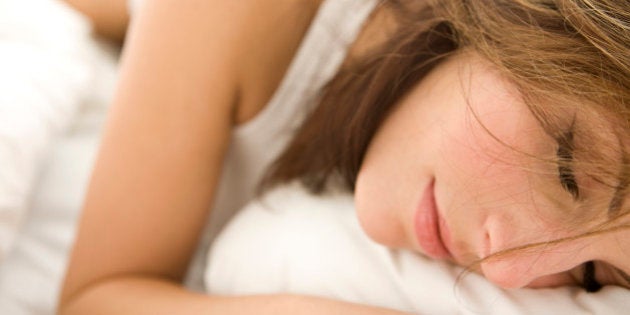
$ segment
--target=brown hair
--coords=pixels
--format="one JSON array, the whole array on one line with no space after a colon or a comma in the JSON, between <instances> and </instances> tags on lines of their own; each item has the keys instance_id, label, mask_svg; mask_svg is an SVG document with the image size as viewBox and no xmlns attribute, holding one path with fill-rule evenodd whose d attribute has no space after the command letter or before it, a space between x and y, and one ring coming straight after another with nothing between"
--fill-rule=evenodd
<instances>
[{"instance_id":1,"label":"brown hair","mask_svg":"<svg viewBox=\"0 0 630 315\"><path fill-rule=\"evenodd\" d=\"M630 2L626 0L450 0L429 1L423 8L412 7L418 1L390 0L383 3L396 14L400 24L389 40L374 51L342 69L324 89L319 104L304 122L287 148L270 168L261 185L262 189L298 178L313 192L322 192L330 178L340 178L346 188L352 190L369 143L380 125L394 106L428 73L443 60L464 49L473 51L494 64L501 73L516 86L529 108L550 136L558 141L571 146L572 159L553 160L561 167L567 163L582 166L591 178L615 189L615 195L609 207L611 216L617 217L627 212L622 210L630 188L630 156L626 149L630 137ZM558 116L567 114L566 109L590 122L567 133ZM596 150L589 150L589 143L598 143L602 135L587 128L608 127L602 133L612 134L618 143ZM571 141L574 136L590 140L580 147Z\"/></svg>"}]
</instances>

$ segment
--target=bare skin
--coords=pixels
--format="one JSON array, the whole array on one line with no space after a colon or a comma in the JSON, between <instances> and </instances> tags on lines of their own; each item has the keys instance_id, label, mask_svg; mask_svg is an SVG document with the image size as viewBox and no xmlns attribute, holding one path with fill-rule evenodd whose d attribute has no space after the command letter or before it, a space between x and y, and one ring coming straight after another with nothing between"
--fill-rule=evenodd
<instances>
[{"instance_id":1,"label":"bare skin","mask_svg":"<svg viewBox=\"0 0 630 315\"><path fill-rule=\"evenodd\" d=\"M332 313L355 314L402 314L395 311L317 298L289 295L234 297L208 296L189 292L180 284L197 243L210 207L232 128L254 116L263 108L282 78L319 5L319 0L281 0L270 6L266 1L246 0L236 1L214 0L154 0L147 3L131 23L122 59L121 76L82 213L77 239L71 258L59 304L59 314L319 314ZM95 20L96 31L115 39L124 38L127 21L124 1L67 0ZM104 5L113 11L98 11Z\"/></svg>"},{"instance_id":2,"label":"bare skin","mask_svg":"<svg viewBox=\"0 0 630 315\"><path fill-rule=\"evenodd\" d=\"M124 40L129 21L129 16L127 10L127 1L123 0L112 0L108 1L98 0L63 0L67 3L91 19L96 32L103 36L108 38L116 42L122 43Z\"/></svg>"}]
</instances>

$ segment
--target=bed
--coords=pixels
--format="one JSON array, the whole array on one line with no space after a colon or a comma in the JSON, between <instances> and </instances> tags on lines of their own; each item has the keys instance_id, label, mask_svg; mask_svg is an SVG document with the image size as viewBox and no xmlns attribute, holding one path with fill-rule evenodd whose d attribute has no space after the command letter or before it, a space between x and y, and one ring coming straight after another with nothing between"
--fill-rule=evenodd
<instances>
[{"instance_id":1,"label":"bed","mask_svg":"<svg viewBox=\"0 0 630 315\"><path fill-rule=\"evenodd\" d=\"M0 236L0 314L25 315L53 313L75 231L77 221L117 74L117 48L93 37L89 23L81 16L57 0L0 0L0 60L3 70L0 74L3 90L0 96ZM412 253L392 251L371 242L360 230L354 216L351 196L342 193L315 199L296 184L279 187L261 200L252 202L232 221L216 241L210 254L205 276L208 293L230 295L287 292L316 295L400 309L420 314L625 314L630 306L630 291L608 286L594 295L575 288L532 290L501 290L474 273L459 279L461 268L430 260Z\"/></svg>"},{"instance_id":2,"label":"bed","mask_svg":"<svg viewBox=\"0 0 630 315\"><path fill-rule=\"evenodd\" d=\"M0 315L53 314L69 251L74 237L75 225L96 151L101 129L117 75L117 48L94 37L89 22L58 0L0 0L0 83L3 89L0 98Z\"/></svg>"}]
</instances>

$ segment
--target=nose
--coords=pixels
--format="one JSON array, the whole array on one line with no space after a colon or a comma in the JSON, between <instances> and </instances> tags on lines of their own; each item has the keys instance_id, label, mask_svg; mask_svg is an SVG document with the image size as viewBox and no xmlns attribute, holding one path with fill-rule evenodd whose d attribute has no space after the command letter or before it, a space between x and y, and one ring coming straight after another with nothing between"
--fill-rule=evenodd
<instances>
[{"instance_id":1,"label":"nose","mask_svg":"<svg viewBox=\"0 0 630 315\"><path fill-rule=\"evenodd\" d=\"M538 260L535 256L531 255L527 257L521 254L513 253L515 254L509 254L504 257L500 257L490 258L486 261L482 262L481 269L485 277L490 281L500 287L508 289L527 287L537 279L545 276L538 271L536 267L537 261ZM512 255L518 255L518 258L508 257Z\"/></svg>"},{"instance_id":2,"label":"nose","mask_svg":"<svg viewBox=\"0 0 630 315\"><path fill-rule=\"evenodd\" d=\"M517 250L502 257L491 258L481 263L481 268L482 272L487 279L500 287L510 289L514 288L533 287L552 287L576 284L576 280L572 277L569 271L577 266L581 265L586 260L563 250L549 249L536 252L532 250Z\"/></svg>"},{"instance_id":3,"label":"nose","mask_svg":"<svg viewBox=\"0 0 630 315\"><path fill-rule=\"evenodd\" d=\"M524 275L527 270L523 264L519 263L513 257L517 253L509 251L518 251L516 241L520 234L514 233L515 225L514 219L507 218L505 215L495 215L487 218L484 225L484 234L483 243L480 250L480 255L483 259L480 267L485 277L492 282L501 287L506 288L520 288L527 284L532 280ZM525 244L523 239L520 244Z\"/></svg>"},{"instance_id":4,"label":"nose","mask_svg":"<svg viewBox=\"0 0 630 315\"><path fill-rule=\"evenodd\" d=\"M525 224L520 219L517 223L513 218L509 218L496 216L487 220L484 225L485 233L485 242L482 246L482 261L480 266L483 273L486 278L497 285L504 288L521 288L527 286L535 287L546 286L557 286L574 282L565 271L569 270L587 260L588 252L584 245L580 245L576 242L553 242L561 237L552 232L551 228L540 224Z\"/></svg>"}]
</instances>

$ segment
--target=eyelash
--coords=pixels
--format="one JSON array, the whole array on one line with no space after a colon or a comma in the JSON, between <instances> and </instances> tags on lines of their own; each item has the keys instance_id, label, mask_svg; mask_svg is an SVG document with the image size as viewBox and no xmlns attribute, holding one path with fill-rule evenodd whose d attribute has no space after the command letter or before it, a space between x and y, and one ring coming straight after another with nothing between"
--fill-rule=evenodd
<instances>
[{"instance_id":1,"label":"eyelash","mask_svg":"<svg viewBox=\"0 0 630 315\"><path fill-rule=\"evenodd\" d=\"M588 292L595 292L599 291L603 286L596 280L595 265L593 261L589 261L583 264L583 268L582 287Z\"/></svg>"},{"instance_id":2,"label":"eyelash","mask_svg":"<svg viewBox=\"0 0 630 315\"><path fill-rule=\"evenodd\" d=\"M558 166L558 170L561 186L567 191L577 200L579 197L579 188L576 180L573 171L569 165L573 159L572 148L570 144L572 140L572 133L569 133L563 141L559 141L559 145L556 153L561 163Z\"/></svg>"}]
</instances>

